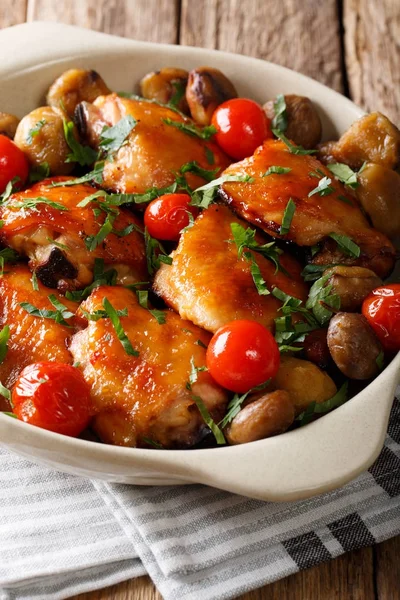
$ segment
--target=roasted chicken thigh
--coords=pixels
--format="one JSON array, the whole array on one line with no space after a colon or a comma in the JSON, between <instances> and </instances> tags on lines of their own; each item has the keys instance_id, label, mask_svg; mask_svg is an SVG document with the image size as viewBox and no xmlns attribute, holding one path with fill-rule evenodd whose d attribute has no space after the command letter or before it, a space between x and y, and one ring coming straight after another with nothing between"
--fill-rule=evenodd
<instances>
[{"instance_id":1,"label":"roasted chicken thigh","mask_svg":"<svg viewBox=\"0 0 400 600\"><path fill-rule=\"evenodd\" d=\"M254 155L228 167L224 172L225 175L249 175L254 181L236 182L227 180L221 187L221 196L242 218L258 226L274 237L282 237L301 246L312 246L327 241L332 233L350 237L361 249L360 257L348 259L346 263L369 267L382 277L386 276L393 267L395 255L394 247L386 236L371 227L355 199L340 182L335 180L329 170L313 156L293 154L282 141L268 140L257 149ZM283 236L279 235L286 207L291 198L296 207L288 232ZM320 194L316 189L323 176L331 180L331 191ZM287 168L291 171L281 174L265 174L272 165ZM337 262L342 262L339 255ZM330 262L324 259L320 262ZM329 241L336 247L335 242Z\"/></svg>"},{"instance_id":2,"label":"roasted chicken thigh","mask_svg":"<svg viewBox=\"0 0 400 600\"><path fill-rule=\"evenodd\" d=\"M159 444L166 448L192 446L208 431L194 400L198 396L216 422L223 417L227 401L226 392L219 387L207 372L200 372L190 391L188 385L191 371L194 367L205 367L205 348L211 336L169 310L163 311L165 323L160 325L156 318L147 310L139 305L135 294L124 287L98 287L81 306L89 315L103 309L103 298L107 299L116 310L127 310L127 316L121 316L120 321L123 329L137 355L129 355L123 347L109 318L101 318L95 321L89 320L86 328L74 335L71 346L72 356L79 362L85 378L91 387L96 414L92 426L102 440L108 443L127 446L146 446L150 443Z\"/></svg>"},{"instance_id":3,"label":"roasted chicken thigh","mask_svg":"<svg viewBox=\"0 0 400 600\"><path fill-rule=\"evenodd\" d=\"M236 218L227 206L219 205L212 205L197 218L193 226L181 235L178 247L173 253L172 265L163 264L156 275L154 286L156 292L185 319L189 319L196 324L212 332L230 321L238 319L250 319L255 320L271 328L282 303L272 295L260 295L252 278L250 261L244 256L238 257L238 249L235 243L230 224L236 223L247 229L248 224ZM300 275L301 267L293 257L286 253L280 255L279 262L289 274L275 269L274 263L253 251L252 256L259 268L269 290L276 286L286 293L303 300L307 298L307 288ZM265 239L260 235L260 243L266 243Z\"/></svg>"},{"instance_id":4,"label":"roasted chicken thigh","mask_svg":"<svg viewBox=\"0 0 400 600\"><path fill-rule=\"evenodd\" d=\"M72 363L72 357L66 346L73 332L74 317L65 319L65 324L56 321L54 317L56 310L48 296L54 294L55 298L64 305L69 312L75 313L79 304L69 301L55 291L49 289L37 282L37 290L33 289L32 275L26 265L11 266L7 265L7 270L0 278L0 327L9 326L10 332L6 356L0 366L0 381L7 387L11 387L23 368L32 363L42 361L54 361L64 363ZM33 315L20 304L25 303L39 310L52 311L53 318Z\"/></svg>"},{"instance_id":5,"label":"roasted chicken thigh","mask_svg":"<svg viewBox=\"0 0 400 600\"><path fill-rule=\"evenodd\" d=\"M114 93L96 99L93 104L81 103L76 109L76 120L81 133L92 147L100 149L101 135L105 127L116 125L121 119L129 115L136 120L136 124L131 131L126 141L111 159L106 161L103 173L104 187L117 192L130 193L142 193L152 187L161 188L174 184L175 174L184 164L194 161L201 167L210 171L215 170L216 175L229 164L229 159L215 144L180 129L179 126L196 127L194 122L169 108L150 101L123 98ZM187 173L185 177L190 186L197 187L204 183L203 178L193 173Z\"/></svg>"},{"instance_id":6,"label":"roasted chicken thigh","mask_svg":"<svg viewBox=\"0 0 400 600\"><path fill-rule=\"evenodd\" d=\"M31 269L36 271L42 282L50 287L57 287L63 290L87 285L92 281L94 260L99 258L104 260L105 265L111 265L118 270L124 283L131 283L145 280L147 276L144 241L140 221L131 213L122 209L117 209L112 224L112 229L99 244L93 243L93 239L99 232L107 217L107 213L101 211L96 215L92 209L97 205L77 206L81 201L97 191L87 183L70 186L53 187L53 183L59 184L66 180L66 176L41 181L25 191L13 194L0 208L0 217L4 224L0 231L0 241L14 249L21 254L29 257Z\"/></svg>"}]
</instances>

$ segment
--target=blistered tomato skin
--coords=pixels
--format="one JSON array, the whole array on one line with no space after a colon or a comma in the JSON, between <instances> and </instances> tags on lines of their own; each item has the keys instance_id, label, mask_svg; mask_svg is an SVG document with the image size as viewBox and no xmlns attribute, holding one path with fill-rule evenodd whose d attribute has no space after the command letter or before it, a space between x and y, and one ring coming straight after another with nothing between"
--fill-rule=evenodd
<instances>
[{"instance_id":1,"label":"blistered tomato skin","mask_svg":"<svg viewBox=\"0 0 400 600\"><path fill-rule=\"evenodd\" d=\"M195 219L198 215L198 209L189 205L191 199L188 194L180 193L176 194L166 194L154 200L147 206L144 217L145 225L150 235L155 238L161 240L178 241L182 230L190 224L189 212Z\"/></svg>"},{"instance_id":2,"label":"blistered tomato skin","mask_svg":"<svg viewBox=\"0 0 400 600\"><path fill-rule=\"evenodd\" d=\"M386 352L396 352L400 350L400 283L385 285L377 288L363 301L362 312L375 332Z\"/></svg>"},{"instance_id":3,"label":"blistered tomato skin","mask_svg":"<svg viewBox=\"0 0 400 600\"><path fill-rule=\"evenodd\" d=\"M278 370L280 362L280 354L277 344L269 330L257 322L249 320L237 320L227 324L219 329L212 338L207 350L207 367L213 379L223 387L234 392L244 393L274 377Z\"/></svg>"},{"instance_id":4,"label":"blistered tomato skin","mask_svg":"<svg viewBox=\"0 0 400 600\"><path fill-rule=\"evenodd\" d=\"M25 182L29 173L29 167L28 162L23 152L18 148L14 142L4 135L0 135L0 194L3 193L8 183L15 178L18 178L18 182L16 183L16 187L21 187Z\"/></svg>"},{"instance_id":5,"label":"blistered tomato skin","mask_svg":"<svg viewBox=\"0 0 400 600\"><path fill-rule=\"evenodd\" d=\"M241 98L236 98L225 102L218 107L213 114L212 119L212 124L217 130L215 135L215 139L218 144L228 155L237 160L241 160L252 155L258 146L262 144L265 139L273 137L271 129L271 122L267 117L261 106L252 100Z\"/></svg>"},{"instance_id":6,"label":"blistered tomato skin","mask_svg":"<svg viewBox=\"0 0 400 600\"><path fill-rule=\"evenodd\" d=\"M32 364L23 369L12 390L12 397L13 411L20 420L51 431L74 437L78 436L88 425L91 418L91 409L90 388L79 370L68 364L52 362L41 362Z\"/></svg>"}]
</instances>

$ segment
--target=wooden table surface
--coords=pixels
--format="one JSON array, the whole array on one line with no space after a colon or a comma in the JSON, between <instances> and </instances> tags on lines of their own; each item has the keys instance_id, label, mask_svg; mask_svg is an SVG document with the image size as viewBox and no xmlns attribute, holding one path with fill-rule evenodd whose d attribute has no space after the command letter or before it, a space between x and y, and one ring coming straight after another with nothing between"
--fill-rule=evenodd
<instances>
[{"instance_id":1,"label":"wooden table surface","mask_svg":"<svg viewBox=\"0 0 400 600\"><path fill-rule=\"evenodd\" d=\"M31 20L44 20L64 22L141 40L215 48L263 58L302 72L349 96L365 109L382 111L399 124L400 118L400 0L268 0L0 0L0 28ZM325 564L297 574L253 592L240 596L242 600L400 600L400 537L369 548L354 551ZM102 590L81 595L73 600L161 600L160 596L147 576Z\"/></svg>"}]
</instances>

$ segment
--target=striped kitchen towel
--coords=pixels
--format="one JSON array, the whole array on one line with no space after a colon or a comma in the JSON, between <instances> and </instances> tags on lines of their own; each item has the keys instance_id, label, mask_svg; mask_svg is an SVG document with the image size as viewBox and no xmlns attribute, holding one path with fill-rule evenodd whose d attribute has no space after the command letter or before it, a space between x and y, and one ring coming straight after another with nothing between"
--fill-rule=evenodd
<instances>
[{"instance_id":1,"label":"striped kitchen towel","mask_svg":"<svg viewBox=\"0 0 400 600\"><path fill-rule=\"evenodd\" d=\"M220 600L233 598L245 592L337 556L347 551L382 541L400 533L400 402L394 401L385 447L374 465L354 481L339 490L297 503L265 503L198 485L171 487L137 487L84 480L38 467L5 451L0 452L0 600L54 600L66 598L81 592L98 589L148 572L166 600Z\"/></svg>"}]
</instances>

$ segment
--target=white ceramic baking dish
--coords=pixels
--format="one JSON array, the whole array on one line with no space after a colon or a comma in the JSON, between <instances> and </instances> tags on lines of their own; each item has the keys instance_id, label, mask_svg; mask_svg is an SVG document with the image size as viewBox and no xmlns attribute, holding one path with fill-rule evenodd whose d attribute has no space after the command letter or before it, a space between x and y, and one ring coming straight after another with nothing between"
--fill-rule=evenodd
<instances>
[{"instance_id":1,"label":"white ceramic baking dish","mask_svg":"<svg viewBox=\"0 0 400 600\"><path fill-rule=\"evenodd\" d=\"M263 500L283 501L304 498L341 486L369 467L377 457L382 447L400 367L400 353L391 363L369 386L343 406L313 423L279 436L245 445L224 448L178 451L133 449L117 447L66 437L33 427L0 414L0 444L34 461L74 474L111 481L143 485L187 484L199 482ZM38 22L18 26L0 31L0 110L14 113L21 116L43 103L44 94L55 77L72 66L97 69L112 89L131 91L142 76L149 71L172 65L188 69L202 65L210 65L221 69L235 84L241 95L263 102L279 93L295 93L309 96L317 105L323 120L324 138L330 139L343 131L364 112L346 98L305 76L268 62L232 54L202 49L137 42L60 24Z\"/></svg>"}]
</instances>

